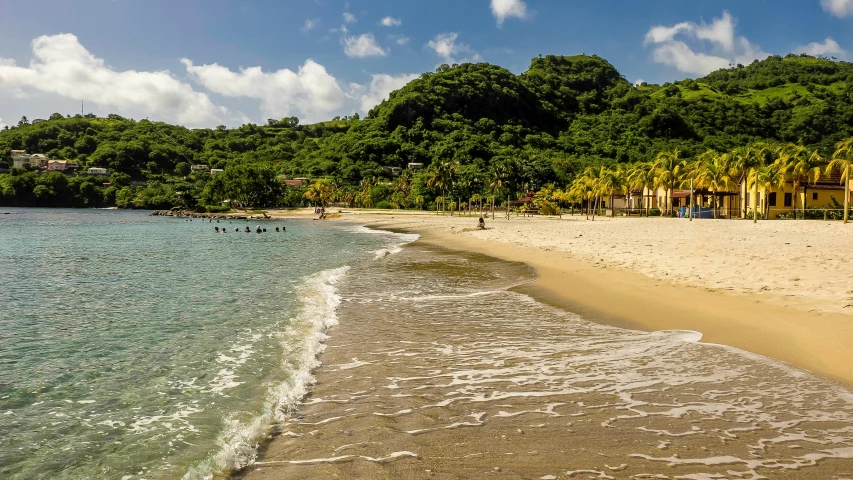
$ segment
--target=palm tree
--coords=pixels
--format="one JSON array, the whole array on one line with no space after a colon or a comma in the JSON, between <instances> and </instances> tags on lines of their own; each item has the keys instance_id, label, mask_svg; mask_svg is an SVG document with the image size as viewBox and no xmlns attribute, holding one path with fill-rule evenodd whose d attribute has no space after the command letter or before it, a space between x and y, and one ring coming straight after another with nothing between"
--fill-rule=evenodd
<instances>
[{"instance_id":1,"label":"palm tree","mask_svg":"<svg viewBox=\"0 0 853 480\"><path fill-rule=\"evenodd\" d=\"M853 136L836 144L836 149L829 164L826 169L827 176L836 169L841 171L841 180L844 184L844 207L843 222L848 224L850 188L850 182L851 170L853 170Z\"/></svg>"},{"instance_id":2,"label":"palm tree","mask_svg":"<svg viewBox=\"0 0 853 480\"><path fill-rule=\"evenodd\" d=\"M644 191L644 201L646 212L648 218L650 209L652 197L652 192L655 182L655 171L651 162L640 162L631 166L628 175L628 182L631 188L638 188ZM645 191L649 191L646 199Z\"/></svg>"},{"instance_id":3,"label":"palm tree","mask_svg":"<svg viewBox=\"0 0 853 480\"><path fill-rule=\"evenodd\" d=\"M418 195L417 197L416 195L415 202L417 203L419 210L423 210L424 198L422 195Z\"/></svg>"},{"instance_id":4,"label":"palm tree","mask_svg":"<svg viewBox=\"0 0 853 480\"><path fill-rule=\"evenodd\" d=\"M734 153L736 165L741 174L748 184L750 184L750 179L755 177L759 168L765 164L768 153L772 151L770 145L764 142L754 142L752 144L736 149ZM758 215L757 207L758 187L759 182L751 181L752 191L750 202L750 207L753 213L753 223L757 223Z\"/></svg>"},{"instance_id":5,"label":"palm tree","mask_svg":"<svg viewBox=\"0 0 853 480\"><path fill-rule=\"evenodd\" d=\"M334 198L336 188L332 181L325 179L321 179L310 186L304 194L304 197L313 202L318 203L325 208L330 201Z\"/></svg>"},{"instance_id":6,"label":"palm tree","mask_svg":"<svg viewBox=\"0 0 853 480\"><path fill-rule=\"evenodd\" d=\"M493 169L490 175L489 183L489 187L492 193L491 201L492 219L495 220L495 215L494 211L495 207L495 199L497 192L503 189L506 177L506 173L503 168L498 167Z\"/></svg>"},{"instance_id":7,"label":"palm tree","mask_svg":"<svg viewBox=\"0 0 853 480\"><path fill-rule=\"evenodd\" d=\"M667 216L671 216L672 200L672 194L676 183L679 179L683 165L680 159L680 151L676 149L675 150L660 152L656 158L653 165L655 173L655 186L664 188L667 194L667 203L666 208Z\"/></svg>"},{"instance_id":8,"label":"palm tree","mask_svg":"<svg viewBox=\"0 0 853 480\"><path fill-rule=\"evenodd\" d=\"M798 191L804 178L807 186L809 182L815 182L819 179L821 172L820 166L826 162L822 159L817 150L811 150L801 145L792 144L788 144L780 148L778 161L782 162L790 176L792 183L792 194L794 197L798 196ZM806 200L806 191L802 198L803 219L805 218ZM792 203L795 219L797 218L796 211L796 203L795 199Z\"/></svg>"},{"instance_id":9,"label":"palm tree","mask_svg":"<svg viewBox=\"0 0 853 480\"><path fill-rule=\"evenodd\" d=\"M602 192L608 194L610 198L611 213L611 217L615 217L615 209L613 203L615 194L616 195L625 193L627 186L624 171L620 166L615 169L603 169L601 172L600 184Z\"/></svg>"},{"instance_id":10,"label":"palm tree","mask_svg":"<svg viewBox=\"0 0 853 480\"><path fill-rule=\"evenodd\" d=\"M764 198L764 204L762 210L765 219L769 218L769 196L776 188L783 189L787 181L787 174L783 163L778 161L760 167L756 170L754 175L750 179L750 183L755 191L759 187L763 189L765 193Z\"/></svg>"},{"instance_id":11,"label":"palm tree","mask_svg":"<svg viewBox=\"0 0 853 480\"><path fill-rule=\"evenodd\" d=\"M732 177L732 156L727 153L721 154L713 150L709 150L698 157L698 171L696 177L697 186L701 188L706 188L712 190L713 196L713 215L714 219L718 219L718 194L720 190L728 191L734 183Z\"/></svg>"}]
</instances>

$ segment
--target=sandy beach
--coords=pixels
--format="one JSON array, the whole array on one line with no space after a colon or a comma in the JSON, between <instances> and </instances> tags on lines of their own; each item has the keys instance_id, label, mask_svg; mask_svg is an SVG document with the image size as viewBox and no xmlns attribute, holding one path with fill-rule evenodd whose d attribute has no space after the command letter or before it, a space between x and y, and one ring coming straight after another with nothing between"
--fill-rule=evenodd
<instances>
[{"instance_id":1,"label":"sandy beach","mask_svg":"<svg viewBox=\"0 0 853 480\"><path fill-rule=\"evenodd\" d=\"M249 480L310 478L846 478L853 474L853 406L849 316L845 307L843 260L836 257L853 230L839 224L807 223L690 222L664 219L511 218L487 220L488 231L475 231L476 218L393 212L353 212L338 219L421 235L399 255L377 256L376 264L355 266L341 295L340 324L333 328L309 397L261 450L258 462L237 476ZM796 275L797 292L785 291L790 276Z\"/></svg>"},{"instance_id":2,"label":"sandy beach","mask_svg":"<svg viewBox=\"0 0 853 480\"><path fill-rule=\"evenodd\" d=\"M853 243L853 225L818 221L768 221L756 223L736 220L694 220L655 218L596 218L593 222L582 216L487 218L488 230L475 230L477 217L440 215L431 212L345 211L340 218L377 228L418 233L422 242L458 250L482 253L506 260L523 262L535 268L540 279L519 289L542 301L560 306L593 321L647 331L682 329L703 333L703 342L727 345L780 360L853 386L853 307L852 256L848 253ZM312 212L274 212L274 216L306 217Z\"/></svg>"}]
</instances>

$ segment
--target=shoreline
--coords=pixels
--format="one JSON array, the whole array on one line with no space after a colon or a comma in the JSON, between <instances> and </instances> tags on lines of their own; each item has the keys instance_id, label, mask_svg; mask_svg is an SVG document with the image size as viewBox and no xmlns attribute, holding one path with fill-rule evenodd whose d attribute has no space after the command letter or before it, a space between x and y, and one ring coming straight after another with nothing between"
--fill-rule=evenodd
<instances>
[{"instance_id":1,"label":"shoreline","mask_svg":"<svg viewBox=\"0 0 853 480\"><path fill-rule=\"evenodd\" d=\"M417 242L459 251L478 253L504 260L524 263L536 271L538 278L532 282L512 288L539 301L574 313L589 321L619 327L649 332L667 330L691 330L702 334L701 343L724 345L771 358L840 383L847 388L853 387L853 351L849 347L853 334L853 320L849 315L803 310L769 303L745 294L732 293L686 285L676 285L665 280L652 278L630 269L595 264L566 256L565 252L549 250L516 244L484 241L471 236L430 228L419 228L389 219L381 222L365 221L365 227L421 235Z\"/></svg>"},{"instance_id":2,"label":"shoreline","mask_svg":"<svg viewBox=\"0 0 853 480\"><path fill-rule=\"evenodd\" d=\"M258 450L258 461L228 478L244 480L269 480L281 478L481 478L485 477L562 478L587 473L609 479L623 471L647 477L673 474L721 476L743 462L749 473L773 473L781 459L797 467L786 475L792 478L826 478L845 471L846 449L828 449L827 444L850 444L836 433L847 426L851 390L778 361L720 345L703 345L695 333L675 330L646 335L649 327L618 309L642 312L651 307L633 305L633 299L599 304L623 284L604 286L616 276L629 283L643 276L619 269L594 267L553 252L485 240L471 235L409 225L403 220L348 218L342 222L377 230L420 235L399 257L389 255L360 266L342 292L342 322L333 329L315 375L317 381L293 418L284 423ZM805 447L793 444L803 421L828 439ZM827 460L811 464L797 463L807 455ZM667 286L651 281L645 296ZM798 417L795 426L773 420ZM650 304L672 308L658 297ZM761 454L754 453L756 443L767 446ZM705 292L709 296L734 301L726 296Z\"/></svg>"}]
</instances>

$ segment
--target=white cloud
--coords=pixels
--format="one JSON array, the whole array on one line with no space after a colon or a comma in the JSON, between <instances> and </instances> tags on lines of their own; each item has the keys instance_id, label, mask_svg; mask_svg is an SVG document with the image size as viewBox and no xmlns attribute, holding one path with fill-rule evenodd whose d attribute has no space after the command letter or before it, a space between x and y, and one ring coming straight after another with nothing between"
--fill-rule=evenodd
<instances>
[{"instance_id":1,"label":"white cloud","mask_svg":"<svg viewBox=\"0 0 853 480\"><path fill-rule=\"evenodd\" d=\"M360 95L360 107L362 112L366 112L388 98L390 93L401 88L411 81L419 77L419 74L403 74L395 76L384 74L374 74L367 91Z\"/></svg>"},{"instance_id":2,"label":"white cloud","mask_svg":"<svg viewBox=\"0 0 853 480\"><path fill-rule=\"evenodd\" d=\"M409 37L402 35L397 35L391 37L398 45L403 46L409 43L410 39Z\"/></svg>"},{"instance_id":3,"label":"white cloud","mask_svg":"<svg viewBox=\"0 0 853 480\"><path fill-rule=\"evenodd\" d=\"M491 0L491 10L497 21L498 26L502 24L506 18L514 17L522 19L527 18L529 13L526 4L523 0Z\"/></svg>"},{"instance_id":4,"label":"white cloud","mask_svg":"<svg viewBox=\"0 0 853 480\"><path fill-rule=\"evenodd\" d=\"M833 15L842 18L853 15L853 0L821 0L821 5L824 11L830 12Z\"/></svg>"},{"instance_id":5,"label":"white cloud","mask_svg":"<svg viewBox=\"0 0 853 480\"><path fill-rule=\"evenodd\" d=\"M691 31L693 28L693 24L689 22L682 22L672 27L658 26L652 27L647 33L645 37L645 43L662 43L670 41L678 34L683 31Z\"/></svg>"},{"instance_id":6,"label":"white cloud","mask_svg":"<svg viewBox=\"0 0 853 480\"><path fill-rule=\"evenodd\" d=\"M644 79L640 78L637 78L633 83L634 86L639 86L643 84L644 83L646 83Z\"/></svg>"},{"instance_id":7,"label":"white cloud","mask_svg":"<svg viewBox=\"0 0 853 480\"><path fill-rule=\"evenodd\" d=\"M0 118L0 130L1 130L7 127L7 124L4 123L2 118Z\"/></svg>"},{"instance_id":8,"label":"white cloud","mask_svg":"<svg viewBox=\"0 0 853 480\"><path fill-rule=\"evenodd\" d=\"M795 53L805 53L812 56L834 56L840 58L847 58L847 52L834 40L830 37L827 37L823 43L814 42L796 47L793 51Z\"/></svg>"},{"instance_id":9,"label":"white cloud","mask_svg":"<svg viewBox=\"0 0 853 480\"><path fill-rule=\"evenodd\" d=\"M307 31L305 32L312 30L318 25L320 20L316 18L312 19L306 19L304 25L302 29L302 31Z\"/></svg>"},{"instance_id":10,"label":"white cloud","mask_svg":"<svg viewBox=\"0 0 853 480\"><path fill-rule=\"evenodd\" d=\"M644 44L655 44L652 57L656 62L672 66L682 72L697 75L705 75L717 69L726 68L731 64L748 64L757 59L766 58L769 54L763 51L759 46L751 44L744 36L735 36L735 22L729 12L724 11L721 18L715 19L711 24L687 22L682 22L670 27L661 25L651 28L645 35ZM707 45L695 40L705 40L710 44L710 51L702 51ZM687 43L686 39L694 40L693 47ZM676 37L688 37L683 39Z\"/></svg>"},{"instance_id":11,"label":"white cloud","mask_svg":"<svg viewBox=\"0 0 853 480\"><path fill-rule=\"evenodd\" d=\"M351 37L345 37L341 40L344 46L344 51L347 56L353 58L363 58L375 56L386 56L388 51L379 46L371 32L357 36Z\"/></svg>"},{"instance_id":12,"label":"white cloud","mask_svg":"<svg viewBox=\"0 0 853 480\"><path fill-rule=\"evenodd\" d=\"M286 69L266 73L259 67L241 68L238 73L218 64L195 66L191 60L182 59L187 71L199 83L209 90L228 97L242 97L259 99L261 103L261 111L266 118L280 118L296 114L309 122L325 119L328 114L344 106L346 101L346 96L334 77L328 73L323 66L309 59L296 72Z\"/></svg>"},{"instance_id":13,"label":"white cloud","mask_svg":"<svg viewBox=\"0 0 853 480\"><path fill-rule=\"evenodd\" d=\"M427 46L435 51L436 54L443 59L445 63L450 64L474 62L482 61L482 57L467 44L457 43L459 33L440 33L434 39L429 41ZM458 54L471 54L469 58L455 59Z\"/></svg>"},{"instance_id":14,"label":"white cloud","mask_svg":"<svg viewBox=\"0 0 853 480\"><path fill-rule=\"evenodd\" d=\"M688 45L680 41L672 41L663 44L655 49L653 53L653 58L656 62L672 66L682 72L699 75L705 75L716 70L728 67L731 62L724 58L707 54L694 52Z\"/></svg>"},{"instance_id":15,"label":"white cloud","mask_svg":"<svg viewBox=\"0 0 853 480\"><path fill-rule=\"evenodd\" d=\"M380 20L380 25L388 27L392 27L401 25L401 21L398 19L394 18L390 16L386 16Z\"/></svg>"},{"instance_id":16,"label":"white cloud","mask_svg":"<svg viewBox=\"0 0 853 480\"><path fill-rule=\"evenodd\" d=\"M722 17L714 20L711 25L702 24L695 29L695 33L697 38L710 41L718 44L727 52L733 51L735 42L734 23L732 17L728 11L724 11Z\"/></svg>"},{"instance_id":17,"label":"white cloud","mask_svg":"<svg viewBox=\"0 0 853 480\"><path fill-rule=\"evenodd\" d=\"M347 23L353 23L357 22L357 17L353 14L349 12L344 12L343 15L344 21Z\"/></svg>"},{"instance_id":18,"label":"white cloud","mask_svg":"<svg viewBox=\"0 0 853 480\"><path fill-rule=\"evenodd\" d=\"M167 71L137 71L133 70L117 71L108 66L103 59L95 57L81 45L74 34L60 34L49 36L40 36L32 41L33 58L27 67L19 66L11 59L0 59L0 97L16 92L26 94L55 94L66 98L90 102L103 107L116 108L118 113L129 115L143 114L191 126L210 126L222 121L227 115L227 110L214 104L206 94L195 91L191 86L176 79Z\"/></svg>"}]
</instances>

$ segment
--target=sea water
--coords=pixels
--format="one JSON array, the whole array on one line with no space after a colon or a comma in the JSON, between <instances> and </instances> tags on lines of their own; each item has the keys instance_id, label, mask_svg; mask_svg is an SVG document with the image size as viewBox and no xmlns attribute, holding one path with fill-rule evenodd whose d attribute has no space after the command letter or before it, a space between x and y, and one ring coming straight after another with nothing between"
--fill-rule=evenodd
<instances>
[{"instance_id":1,"label":"sea water","mask_svg":"<svg viewBox=\"0 0 853 480\"><path fill-rule=\"evenodd\" d=\"M407 237L317 221L214 221L151 217L146 212L118 211L0 209L0 479L113 478L117 479L202 478L240 468L255 459L257 443L292 410L312 382L311 372L323 347L326 329L337 321L335 311L339 300L334 287L352 265L373 260L394 250ZM254 232L257 223L268 230L260 235Z\"/></svg>"}]
</instances>

